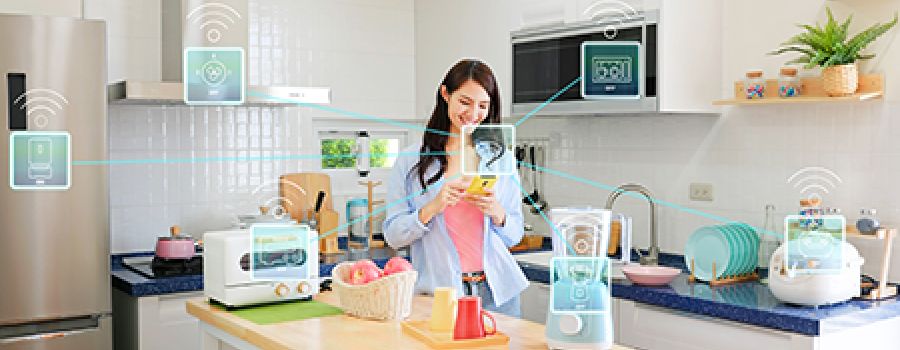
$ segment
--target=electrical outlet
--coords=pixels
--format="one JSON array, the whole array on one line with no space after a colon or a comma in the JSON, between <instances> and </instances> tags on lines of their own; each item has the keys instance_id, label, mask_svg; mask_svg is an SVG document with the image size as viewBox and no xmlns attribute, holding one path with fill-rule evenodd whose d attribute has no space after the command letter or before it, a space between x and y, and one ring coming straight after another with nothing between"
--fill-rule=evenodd
<instances>
[{"instance_id":1,"label":"electrical outlet","mask_svg":"<svg viewBox=\"0 0 900 350\"><path fill-rule=\"evenodd\" d=\"M689 188L690 192L690 200L695 201L713 201L713 188L712 184L708 183L691 183Z\"/></svg>"}]
</instances>

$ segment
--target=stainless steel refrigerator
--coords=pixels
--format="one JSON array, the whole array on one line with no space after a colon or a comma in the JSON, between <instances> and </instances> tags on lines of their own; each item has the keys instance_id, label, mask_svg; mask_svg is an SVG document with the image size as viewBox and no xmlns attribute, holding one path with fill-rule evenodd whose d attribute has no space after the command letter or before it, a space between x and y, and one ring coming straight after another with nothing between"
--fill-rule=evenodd
<instances>
[{"instance_id":1,"label":"stainless steel refrigerator","mask_svg":"<svg viewBox=\"0 0 900 350\"><path fill-rule=\"evenodd\" d=\"M4 118L0 152L3 156L0 186L0 350L19 349L110 349L112 341L111 318L107 168L102 165L76 165L80 162L107 159L106 84L106 39L104 22L79 19L0 14L0 116ZM23 148L9 143L20 136L28 138ZM64 134L69 135L56 140L41 135Z\"/></svg>"}]
</instances>

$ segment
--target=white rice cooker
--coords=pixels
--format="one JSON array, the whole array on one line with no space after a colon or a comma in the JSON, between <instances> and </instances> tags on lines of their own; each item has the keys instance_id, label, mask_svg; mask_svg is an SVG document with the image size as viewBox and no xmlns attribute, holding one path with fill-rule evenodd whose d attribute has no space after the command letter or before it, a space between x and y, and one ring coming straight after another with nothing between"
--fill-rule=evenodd
<instances>
[{"instance_id":1,"label":"white rice cooker","mask_svg":"<svg viewBox=\"0 0 900 350\"><path fill-rule=\"evenodd\" d=\"M784 268L784 253L785 245L780 246L770 258L768 284L775 297L784 302L810 306L828 305L845 301L860 296L860 279L861 267L864 261L854 246L846 242L842 242L842 265L839 272L814 274L797 273L789 268Z\"/></svg>"}]
</instances>

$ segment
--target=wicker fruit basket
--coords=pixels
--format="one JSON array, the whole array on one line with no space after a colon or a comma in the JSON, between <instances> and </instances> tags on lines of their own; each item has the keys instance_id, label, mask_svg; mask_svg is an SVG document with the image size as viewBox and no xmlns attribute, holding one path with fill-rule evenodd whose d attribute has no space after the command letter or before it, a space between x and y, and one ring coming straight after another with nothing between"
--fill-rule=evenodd
<instances>
[{"instance_id":1,"label":"wicker fruit basket","mask_svg":"<svg viewBox=\"0 0 900 350\"><path fill-rule=\"evenodd\" d=\"M352 285L348 283L351 269L353 262L344 262L337 265L332 272L333 279L332 284L332 289L337 292L341 306L345 312L358 317L379 320L402 320L410 315L412 300L414 296L414 288L417 277L417 271L408 271L396 273L382 277L364 285Z\"/></svg>"}]
</instances>

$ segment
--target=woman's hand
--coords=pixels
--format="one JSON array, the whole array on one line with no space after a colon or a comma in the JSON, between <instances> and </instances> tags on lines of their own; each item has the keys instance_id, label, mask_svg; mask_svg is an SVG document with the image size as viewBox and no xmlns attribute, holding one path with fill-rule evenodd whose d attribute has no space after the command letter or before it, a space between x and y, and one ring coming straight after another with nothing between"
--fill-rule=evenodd
<instances>
[{"instance_id":1,"label":"woman's hand","mask_svg":"<svg viewBox=\"0 0 900 350\"><path fill-rule=\"evenodd\" d=\"M419 219L424 224L430 221L437 214L444 211L447 207L455 205L464 198L467 184L462 180L453 181L447 182L441 187L440 191L433 200L424 206L419 213Z\"/></svg>"},{"instance_id":2,"label":"woman's hand","mask_svg":"<svg viewBox=\"0 0 900 350\"><path fill-rule=\"evenodd\" d=\"M465 199L477 207L486 215L491 218L492 221L495 226L505 226L506 211L497 199L492 189L484 189L485 194L466 194Z\"/></svg>"}]
</instances>

